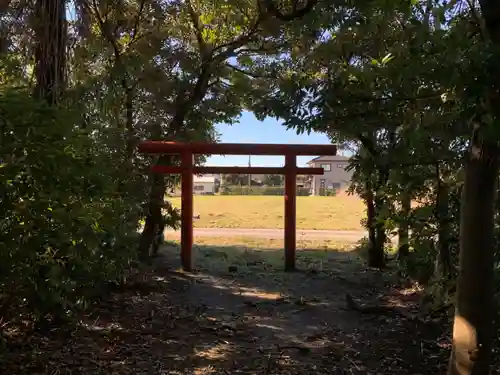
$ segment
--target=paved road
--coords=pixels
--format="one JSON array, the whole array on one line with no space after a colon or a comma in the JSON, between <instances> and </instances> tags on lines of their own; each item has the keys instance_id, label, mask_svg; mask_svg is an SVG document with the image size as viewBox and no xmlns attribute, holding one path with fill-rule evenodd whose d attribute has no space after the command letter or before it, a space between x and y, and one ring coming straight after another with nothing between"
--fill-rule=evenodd
<instances>
[{"instance_id":1,"label":"paved road","mask_svg":"<svg viewBox=\"0 0 500 375\"><path fill-rule=\"evenodd\" d=\"M254 229L232 228L194 228L194 237L252 237L270 239L280 239L284 237L283 229ZM325 239L352 242L356 242L368 234L364 231L352 231L330 230L303 230L299 229L297 232L297 240L304 239L312 240L317 239ZM175 234L179 234L177 231Z\"/></svg>"}]
</instances>

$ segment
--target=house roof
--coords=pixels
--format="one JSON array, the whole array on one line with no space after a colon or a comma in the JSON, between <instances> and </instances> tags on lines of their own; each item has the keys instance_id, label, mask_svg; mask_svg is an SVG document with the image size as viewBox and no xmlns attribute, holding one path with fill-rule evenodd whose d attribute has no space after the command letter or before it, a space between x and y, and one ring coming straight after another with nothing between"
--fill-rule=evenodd
<instances>
[{"instance_id":1,"label":"house roof","mask_svg":"<svg viewBox=\"0 0 500 375\"><path fill-rule=\"evenodd\" d=\"M216 178L213 176L199 176L195 175L193 179L193 182L196 183L215 183Z\"/></svg>"},{"instance_id":2,"label":"house roof","mask_svg":"<svg viewBox=\"0 0 500 375\"><path fill-rule=\"evenodd\" d=\"M351 158L341 155L336 155L334 156L320 156L313 159L308 162L307 164L309 164L317 162L334 162L347 161Z\"/></svg>"}]
</instances>

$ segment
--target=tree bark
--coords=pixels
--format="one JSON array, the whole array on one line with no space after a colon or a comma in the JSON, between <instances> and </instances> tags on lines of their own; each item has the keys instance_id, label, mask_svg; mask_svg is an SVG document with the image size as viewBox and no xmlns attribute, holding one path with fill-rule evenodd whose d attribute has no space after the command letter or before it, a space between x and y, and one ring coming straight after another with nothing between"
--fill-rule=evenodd
<instances>
[{"instance_id":1,"label":"tree bark","mask_svg":"<svg viewBox=\"0 0 500 375\"><path fill-rule=\"evenodd\" d=\"M497 127L500 120L500 71L498 64L500 41L500 2L496 0L479 0L486 30L483 30L483 38L489 36L492 47L488 65L488 71L491 82L488 88L488 107L485 109L494 115L494 124L479 124L473 130L468 157L462 199L460 234L460 249L459 272L457 284L457 299L453 332L453 345L448 368L448 375L485 375L490 374L491 352L493 337L494 299L494 208L497 190L497 182L499 167L498 131L491 132L491 127Z\"/></svg>"},{"instance_id":2,"label":"tree bark","mask_svg":"<svg viewBox=\"0 0 500 375\"><path fill-rule=\"evenodd\" d=\"M152 254L150 250L159 231L162 226L161 224L163 219L162 210L164 203L164 197L166 193L166 186L165 175L156 173L150 176L151 180L151 189L148 202L148 208L146 216L144 228L139 243L139 256L142 261L148 260Z\"/></svg>"},{"instance_id":3,"label":"tree bark","mask_svg":"<svg viewBox=\"0 0 500 375\"><path fill-rule=\"evenodd\" d=\"M127 163L131 164L134 156L136 145L135 135L134 120L134 109L133 105L134 97L134 88L129 86L127 83L127 79L124 78L122 81L122 86L125 92L125 117L126 139L126 152L125 159Z\"/></svg>"},{"instance_id":4,"label":"tree bark","mask_svg":"<svg viewBox=\"0 0 500 375\"><path fill-rule=\"evenodd\" d=\"M496 188L498 169L498 155L499 151L496 145L490 146L483 143L476 134L472 142L472 146L466 166L466 174L462 200L461 219L459 271L457 289L457 299L453 332L453 346L448 371L448 375L485 375L489 374L491 355L494 307L493 295L494 291L494 205L496 197Z\"/></svg>"},{"instance_id":5,"label":"tree bark","mask_svg":"<svg viewBox=\"0 0 500 375\"><path fill-rule=\"evenodd\" d=\"M376 241L375 220L376 219L375 214L375 206L373 196L373 192L370 187L367 186L366 190L366 194L365 201L367 208L367 226L369 238L369 242L370 246L374 246Z\"/></svg>"},{"instance_id":6,"label":"tree bark","mask_svg":"<svg viewBox=\"0 0 500 375\"><path fill-rule=\"evenodd\" d=\"M35 97L46 100L49 105L53 105L58 102L65 87L66 59L66 44L67 40L66 33L65 0L37 0L35 6L34 29L37 42L35 52L35 69L36 85L34 91Z\"/></svg>"},{"instance_id":7,"label":"tree bark","mask_svg":"<svg viewBox=\"0 0 500 375\"><path fill-rule=\"evenodd\" d=\"M377 260L377 265L372 266L380 268L385 267L385 246L387 239L385 223L381 219L380 214L383 210L386 203L384 198L380 194L376 193L374 201L375 205L376 220L375 224L376 238L375 247L373 250L375 256Z\"/></svg>"},{"instance_id":8,"label":"tree bark","mask_svg":"<svg viewBox=\"0 0 500 375\"><path fill-rule=\"evenodd\" d=\"M367 227L369 236L368 259L368 264L370 267L381 268L385 267L385 260L384 247L385 239L381 239L381 236L385 236L385 228L381 228L381 224L377 222L377 202L375 194L374 194L371 182L366 182L365 193L365 201L367 208Z\"/></svg>"}]
</instances>

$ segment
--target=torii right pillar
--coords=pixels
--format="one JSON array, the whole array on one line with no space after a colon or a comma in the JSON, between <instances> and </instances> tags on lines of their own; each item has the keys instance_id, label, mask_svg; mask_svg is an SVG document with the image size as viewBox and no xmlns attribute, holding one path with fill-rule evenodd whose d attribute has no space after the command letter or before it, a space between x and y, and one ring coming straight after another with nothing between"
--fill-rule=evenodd
<instances>
[{"instance_id":1,"label":"torii right pillar","mask_svg":"<svg viewBox=\"0 0 500 375\"><path fill-rule=\"evenodd\" d=\"M296 252L296 175L297 177L296 155L292 154L285 154L285 192L284 196L285 200L284 217L284 230L285 234L284 238L285 256L285 271L294 271L296 268L296 258L295 260Z\"/></svg>"}]
</instances>

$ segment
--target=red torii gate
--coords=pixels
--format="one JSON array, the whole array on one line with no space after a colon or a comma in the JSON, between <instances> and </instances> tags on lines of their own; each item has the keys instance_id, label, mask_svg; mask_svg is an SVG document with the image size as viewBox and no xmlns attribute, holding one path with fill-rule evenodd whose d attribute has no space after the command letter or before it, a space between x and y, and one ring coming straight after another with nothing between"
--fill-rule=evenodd
<instances>
[{"instance_id":1,"label":"red torii gate","mask_svg":"<svg viewBox=\"0 0 500 375\"><path fill-rule=\"evenodd\" d=\"M323 175L323 168L301 168L296 165L296 156L323 156L336 155L336 145L267 144L204 143L200 142L186 143L163 141L144 141L139 144L139 152L149 154L158 154L181 155L181 166L173 166L153 165L152 173L181 174L181 263L184 270L188 271L192 270L193 220L193 174L212 173L257 174L278 174L285 175L285 200L284 227L285 271L295 271L296 235L296 175ZM285 155L285 167L249 167L193 166L193 155L209 155L207 154L230 155Z\"/></svg>"}]
</instances>

